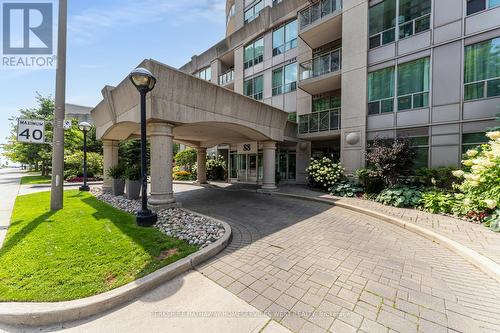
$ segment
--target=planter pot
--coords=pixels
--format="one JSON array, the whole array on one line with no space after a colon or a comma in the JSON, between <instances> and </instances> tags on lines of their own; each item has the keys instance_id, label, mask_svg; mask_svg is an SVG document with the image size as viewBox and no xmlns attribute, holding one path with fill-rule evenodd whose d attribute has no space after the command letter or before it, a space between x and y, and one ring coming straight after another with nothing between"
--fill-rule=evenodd
<instances>
[{"instance_id":1,"label":"planter pot","mask_svg":"<svg viewBox=\"0 0 500 333\"><path fill-rule=\"evenodd\" d=\"M131 200L135 200L139 199L141 191L141 187L142 183L140 180L126 180L125 187L126 185L126 195L127 199Z\"/></svg>"},{"instance_id":2,"label":"planter pot","mask_svg":"<svg viewBox=\"0 0 500 333\"><path fill-rule=\"evenodd\" d=\"M112 194L115 196L120 196L124 194L125 184L125 180L121 179L112 179Z\"/></svg>"}]
</instances>

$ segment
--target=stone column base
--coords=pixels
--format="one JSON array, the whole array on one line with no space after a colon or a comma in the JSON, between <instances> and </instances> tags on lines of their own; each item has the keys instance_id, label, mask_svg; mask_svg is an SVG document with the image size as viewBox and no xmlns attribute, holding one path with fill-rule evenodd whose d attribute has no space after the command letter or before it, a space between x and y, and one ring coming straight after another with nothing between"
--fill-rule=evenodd
<instances>
[{"instance_id":1,"label":"stone column base","mask_svg":"<svg viewBox=\"0 0 500 333\"><path fill-rule=\"evenodd\" d=\"M102 192L105 193L111 193L112 191L112 186L105 186L104 184L101 188Z\"/></svg>"}]
</instances>

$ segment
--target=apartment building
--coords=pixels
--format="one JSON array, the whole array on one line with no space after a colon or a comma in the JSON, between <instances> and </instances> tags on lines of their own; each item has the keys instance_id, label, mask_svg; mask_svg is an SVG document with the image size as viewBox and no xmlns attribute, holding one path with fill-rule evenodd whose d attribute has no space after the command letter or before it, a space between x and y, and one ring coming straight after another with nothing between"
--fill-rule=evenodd
<instances>
[{"instance_id":1,"label":"apartment building","mask_svg":"<svg viewBox=\"0 0 500 333\"><path fill-rule=\"evenodd\" d=\"M433 167L459 165L462 153L468 148L486 141L485 130L495 125L495 115L500 112L500 0L251 0L226 0L227 31L225 39L199 55L195 56L180 70L290 113L286 142L278 144L276 159L277 171L282 182L305 182L305 169L310 157L327 156L341 160L347 171L352 172L365 165L365 152L371 140L378 138L409 137L418 151L416 165ZM258 182L262 179L261 146L259 142L219 145L217 151L229 159L230 181Z\"/></svg>"}]
</instances>

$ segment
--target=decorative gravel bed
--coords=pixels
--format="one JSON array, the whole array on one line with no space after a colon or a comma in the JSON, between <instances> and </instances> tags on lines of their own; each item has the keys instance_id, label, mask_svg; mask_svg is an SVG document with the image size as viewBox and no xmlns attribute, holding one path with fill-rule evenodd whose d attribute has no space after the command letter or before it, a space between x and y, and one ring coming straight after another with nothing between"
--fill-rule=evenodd
<instances>
[{"instance_id":1,"label":"decorative gravel bed","mask_svg":"<svg viewBox=\"0 0 500 333\"><path fill-rule=\"evenodd\" d=\"M218 240L224 235L225 231L221 223L188 212L181 209L164 209L157 211L158 217L158 221L155 227L168 236L175 237L184 240L190 244L198 245L203 248ZM91 192L96 198L107 203L116 208L127 212L133 214L141 208L141 204L140 200L130 200L122 196L114 196L108 193L102 193L101 189L96 187L92 187Z\"/></svg>"}]
</instances>

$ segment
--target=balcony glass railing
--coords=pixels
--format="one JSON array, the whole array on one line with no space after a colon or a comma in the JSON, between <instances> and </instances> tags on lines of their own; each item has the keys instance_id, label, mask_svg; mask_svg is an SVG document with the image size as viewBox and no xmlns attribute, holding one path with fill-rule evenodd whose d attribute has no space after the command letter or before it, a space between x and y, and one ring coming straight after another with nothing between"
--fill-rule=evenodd
<instances>
[{"instance_id":1,"label":"balcony glass railing","mask_svg":"<svg viewBox=\"0 0 500 333\"><path fill-rule=\"evenodd\" d=\"M311 60L305 62L300 64L299 69L299 75L300 81L337 71L341 69L341 48L334 50L316 57Z\"/></svg>"},{"instance_id":2,"label":"balcony glass railing","mask_svg":"<svg viewBox=\"0 0 500 333\"><path fill-rule=\"evenodd\" d=\"M342 8L342 0L323 0L314 4L303 10L299 13L300 27L301 30L313 23L317 21L325 16L330 14Z\"/></svg>"},{"instance_id":3,"label":"balcony glass railing","mask_svg":"<svg viewBox=\"0 0 500 333\"><path fill-rule=\"evenodd\" d=\"M234 79L234 70L231 70L219 76L219 85L225 85L233 81Z\"/></svg>"},{"instance_id":4,"label":"balcony glass railing","mask_svg":"<svg viewBox=\"0 0 500 333\"><path fill-rule=\"evenodd\" d=\"M304 134L321 132L325 131L338 130L340 129L340 108L334 108L336 109L327 110L299 116L299 134Z\"/></svg>"}]
</instances>

